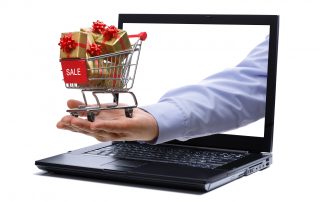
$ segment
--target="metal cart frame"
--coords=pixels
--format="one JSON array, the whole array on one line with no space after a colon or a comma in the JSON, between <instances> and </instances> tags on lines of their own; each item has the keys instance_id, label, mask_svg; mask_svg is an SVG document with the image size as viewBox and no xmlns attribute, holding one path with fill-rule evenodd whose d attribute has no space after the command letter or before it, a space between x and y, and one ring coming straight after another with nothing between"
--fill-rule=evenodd
<instances>
[{"instance_id":1,"label":"metal cart frame","mask_svg":"<svg viewBox=\"0 0 320 202\"><path fill-rule=\"evenodd\" d=\"M92 122L95 120L95 117L101 110L124 109L126 117L131 118L133 115L133 108L137 108L138 104L135 94L133 92L129 91L133 86L137 69L142 43L146 38L146 32L142 32L137 35L129 35L129 37L139 37L137 41L132 45L130 49L113 53L101 55L84 59L61 59L60 61L62 65L62 70L64 74L64 79L66 88L73 89L81 89L84 105L81 105L76 108L66 110L73 116L77 117L80 115L86 114L88 120ZM67 61L75 66L74 64L82 64L77 66L81 68L86 68L82 71L86 73L86 81L80 83L73 81L67 81L65 75ZM133 104L128 106L119 105L119 94L129 94L133 100ZM103 105L99 99L98 94L111 94L113 97L113 104ZM91 93L97 103L93 105L89 105L87 101L86 92L91 92Z\"/></svg>"}]
</instances>

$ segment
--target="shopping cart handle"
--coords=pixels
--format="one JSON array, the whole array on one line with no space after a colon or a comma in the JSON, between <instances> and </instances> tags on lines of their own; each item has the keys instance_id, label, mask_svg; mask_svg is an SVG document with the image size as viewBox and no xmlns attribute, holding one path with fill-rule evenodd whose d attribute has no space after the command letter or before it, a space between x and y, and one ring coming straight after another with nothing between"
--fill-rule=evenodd
<instances>
[{"instance_id":1,"label":"shopping cart handle","mask_svg":"<svg viewBox=\"0 0 320 202\"><path fill-rule=\"evenodd\" d=\"M140 39L140 40L144 41L147 37L147 33L145 32L141 32L138 34L132 35L128 35L129 38L139 37Z\"/></svg>"}]
</instances>

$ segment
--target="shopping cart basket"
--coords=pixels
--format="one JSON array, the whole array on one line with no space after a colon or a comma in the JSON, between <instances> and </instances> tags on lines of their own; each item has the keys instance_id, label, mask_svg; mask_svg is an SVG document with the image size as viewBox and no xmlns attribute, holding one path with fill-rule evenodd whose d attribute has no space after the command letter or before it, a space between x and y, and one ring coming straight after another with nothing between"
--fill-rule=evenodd
<instances>
[{"instance_id":1,"label":"shopping cart basket","mask_svg":"<svg viewBox=\"0 0 320 202\"><path fill-rule=\"evenodd\" d=\"M76 108L68 109L67 112L76 117L84 113L87 115L87 119L92 122L95 120L95 116L102 110L120 109L124 109L126 117L132 118L133 112L133 108L137 107L138 103L135 95L133 92L129 91L133 86L140 54L142 42L146 39L147 35L145 31L135 35L129 35L130 38L134 37L138 37L137 41L132 45L130 49L113 53L96 56L85 59L62 59L60 60L66 88L73 89L81 89L84 102L84 105L81 105ZM129 94L133 99L134 104L127 106L119 105L119 94ZM113 103L106 105L101 103L97 94L111 94L113 98ZM96 102L94 105L89 105L87 101L86 94L87 92L91 92Z\"/></svg>"}]
</instances>

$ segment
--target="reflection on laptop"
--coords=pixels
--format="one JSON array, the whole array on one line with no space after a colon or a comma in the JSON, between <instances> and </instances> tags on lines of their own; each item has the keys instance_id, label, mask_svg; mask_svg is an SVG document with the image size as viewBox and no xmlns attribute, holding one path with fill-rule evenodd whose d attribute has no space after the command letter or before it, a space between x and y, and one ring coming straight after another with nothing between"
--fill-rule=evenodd
<instances>
[{"instance_id":1,"label":"reflection on laptop","mask_svg":"<svg viewBox=\"0 0 320 202\"><path fill-rule=\"evenodd\" d=\"M135 28L147 30L150 42L144 44L146 51L141 56L140 65L155 68L163 82L170 79L180 87L165 93L156 104L146 106L134 111L132 119L126 118L122 111L101 111L93 123L81 118L67 117L58 123L58 127L89 133L102 141L126 141L139 140L140 142L123 142L103 143L35 162L38 167L45 170L96 177L111 178L119 180L129 180L160 185L204 190L208 191L241 177L266 168L271 164L271 155L273 128L275 81L278 33L278 16L264 15L257 16L213 15L167 15L119 14L119 28L124 28L129 32L136 32ZM233 60L241 61L236 67L221 69L221 62ZM170 39L160 30L170 30L170 36L179 36L186 33L179 41ZM203 74L212 75L197 83L189 83ZM196 43L186 43L193 36L203 36L204 32L206 37L195 37ZM187 75L192 76L188 81L177 81ZM78 101L70 101L69 105L78 105ZM261 38L265 41L253 48ZM161 57L161 61L157 65L153 63ZM168 44L172 47L168 51ZM232 130L241 127L241 130ZM145 144L140 141L149 142Z\"/></svg>"}]
</instances>

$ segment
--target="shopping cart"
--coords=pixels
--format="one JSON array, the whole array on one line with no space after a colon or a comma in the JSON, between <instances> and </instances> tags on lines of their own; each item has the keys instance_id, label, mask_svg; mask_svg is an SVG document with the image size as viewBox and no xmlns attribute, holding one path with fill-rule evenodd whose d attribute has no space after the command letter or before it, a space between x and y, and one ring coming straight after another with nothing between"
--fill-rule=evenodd
<instances>
[{"instance_id":1,"label":"shopping cart","mask_svg":"<svg viewBox=\"0 0 320 202\"><path fill-rule=\"evenodd\" d=\"M95 120L95 116L102 110L124 109L126 117L131 118L133 115L133 108L137 107L138 103L135 95L133 92L129 91L133 86L140 54L142 42L146 39L147 35L145 31L135 35L129 35L129 38L137 37L138 39L133 44L130 49L113 53L101 55L84 59L62 59L60 60L66 88L73 89L81 89L84 102L84 105L81 105L76 108L66 110L73 116L78 117L79 115L86 114L88 120L92 122ZM126 94L132 97L133 101L131 105L119 105L119 94ZM111 94L114 102L110 104L102 104L99 99L98 94ZM96 103L93 105L88 105L86 94L88 92L92 94Z\"/></svg>"}]
</instances>

